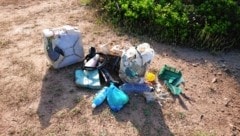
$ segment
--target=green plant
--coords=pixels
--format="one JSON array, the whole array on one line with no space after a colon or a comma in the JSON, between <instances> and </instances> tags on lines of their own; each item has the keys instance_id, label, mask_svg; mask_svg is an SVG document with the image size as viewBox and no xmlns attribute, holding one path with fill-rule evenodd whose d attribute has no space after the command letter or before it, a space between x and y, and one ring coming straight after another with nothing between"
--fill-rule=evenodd
<instances>
[{"instance_id":1,"label":"green plant","mask_svg":"<svg viewBox=\"0 0 240 136\"><path fill-rule=\"evenodd\" d=\"M8 48L9 46L10 43L11 45L11 41L7 39L0 39L0 48Z\"/></svg>"},{"instance_id":2,"label":"green plant","mask_svg":"<svg viewBox=\"0 0 240 136\"><path fill-rule=\"evenodd\" d=\"M185 113L181 112L178 113L178 118L182 120L186 118L186 117Z\"/></svg>"},{"instance_id":3,"label":"green plant","mask_svg":"<svg viewBox=\"0 0 240 136\"><path fill-rule=\"evenodd\" d=\"M203 41L201 45L205 48L210 48L214 50L224 50L233 46L235 46L237 41L239 41L239 35L240 33L236 30L239 30L239 20L240 22L239 11L240 9L235 0L207 0L205 1L199 4L199 5L196 9L197 14L205 21L201 23L201 29L199 30L199 34L198 36L200 41Z\"/></svg>"},{"instance_id":4,"label":"green plant","mask_svg":"<svg viewBox=\"0 0 240 136\"><path fill-rule=\"evenodd\" d=\"M89 5L91 2L91 0L79 0L81 6L82 5Z\"/></svg>"},{"instance_id":5,"label":"green plant","mask_svg":"<svg viewBox=\"0 0 240 136\"><path fill-rule=\"evenodd\" d=\"M193 136L216 136L216 134L214 133L201 131L197 131L193 133Z\"/></svg>"},{"instance_id":6,"label":"green plant","mask_svg":"<svg viewBox=\"0 0 240 136\"><path fill-rule=\"evenodd\" d=\"M147 35L159 41L164 41L181 45L186 45L200 49L208 49L214 52L221 51L235 47L239 48L238 43L240 40L240 7L237 2L237 0L198 0L194 1L184 0L163 0L159 1L155 0L100 0L100 6L103 12L112 23L119 26L128 32Z\"/></svg>"}]
</instances>

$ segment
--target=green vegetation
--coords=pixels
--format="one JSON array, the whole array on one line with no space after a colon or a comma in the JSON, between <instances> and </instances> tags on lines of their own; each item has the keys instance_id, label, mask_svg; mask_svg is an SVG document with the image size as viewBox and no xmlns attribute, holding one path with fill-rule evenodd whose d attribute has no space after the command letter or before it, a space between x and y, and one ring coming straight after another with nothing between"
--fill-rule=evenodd
<instances>
[{"instance_id":1,"label":"green vegetation","mask_svg":"<svg viewBox=\"0 0 240 136\"><path fill-rule=\"evenodd\" d=\"M11 41L7 39L0 39L0 48L8 48L9 46L10 43L11 45Z\"/></svg>"},{"instance_id":2,"label":"green vegetation","mask_svg":"<svg viewBox=\"0 0 240 136\"><path fill-rule=\"evenodd\" d=\"M178 112L178 118L182 120L186 118L186 114L182 112Z\"/></svg>"},{"instance_id":3,"label":"green vegetation","mask_svg":"<svg viewBox=\"0 0 240 136\"><path fill-rule=\"evenodd\" d=\"M91 0L79 0L81 6L82 5L89 5L91 2Z\"/></svg>"},{"instance_id":4,"label":"green vegetation","mask_svg":"<svg viewBox=\"0 0 240 136\"><path fill-rule=\"evenodd\" d=\"M197 131L193 133L193 136L216 136L216 134L212 132L211 132Z\"/></svg>"},{"instance_id":5,"label":"green vegetation","mask_svg":"<svg viewBox=\"0 0 240 136\"><path fill-rule=\"evenodd\" d=\"M147 35L152 38L158 41L190 46L199 49L208 49L212 51L222 51L231 48L239 48L240 36L240 8L238 0L165 0L105 0L95 1L93 0L94 5L98 5L104 15L113 23L123 28L128 32Z\"/></svg>"}]
</instances>

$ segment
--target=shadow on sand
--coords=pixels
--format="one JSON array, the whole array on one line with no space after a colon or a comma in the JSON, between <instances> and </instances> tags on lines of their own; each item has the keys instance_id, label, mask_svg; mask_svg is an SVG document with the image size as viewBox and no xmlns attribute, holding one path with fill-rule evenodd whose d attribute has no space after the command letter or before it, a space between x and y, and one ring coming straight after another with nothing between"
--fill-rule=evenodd
<instances>
[{"instance_id":1,"label":"shadow on sand","mask_svg":"<svg viewBox=\"0 0 240 136\"><path fill-rule=\"evenodd\" d=\"M121 110L118 112L111 112L118 122L125 122L123 123L131 122L133 126L137 129L138 133L138 135L143 136L148 136L152 135L157 136L157 135L162 136L169 136L173 135L165 121L162 111L161 107L158 102L146 103L144 97L140 95L131 95L129 96L130 100L129 103ZM108 107L109 106L105 106L97 108L93 112L93 114L99 114L104 111L104 109ZM127 132L126 135L128 135Z\"/></svg>"},{"instance_id":2,"label":"shadow on sand","mask_svg":"<svg viewBox=\"0 0 240 136\"><path fill-rule=\"evenodd\" d=\"M41 97L37 112L38 116L39 116L39 120L43 129L48 127L51 123L50 122L53 115L59 111L65 109L71 110L76 106L83 95L88 96L95 95L86 91L77 91L78 89L74 83L74 71L78 67L74 66L69 67L58 70L51 68L48 69L43 79L42 87L41 92ZM172 134L165 122L161 108L158 103L151 103L147 104L142 96L138 95L130 95L130 101L119 113L112 112L113 116L115 117L117 121L122 122L126 122L130 121L133 125L138 131L140 136L151 135L164 135L168 136ZM93 114L98 114L104 110L107 106L103 106L93 110Z\"/></svg>"},{"instance_id":3,"label":"shadow on sand","mask_svg":"<svg viewBox=\"0 0 240 136\"><path fill-rule=\"evenodd\" d=\"M38 108L37 113L39 117L39 120L43 129L49 126L50 124L51 117L57 112L63 109L67 109L70 110L74 108L76 106L83 95L89 95L89 92L88 94L84 91L77 91L77 88L78 89L74 83L74 70L78 67L74 66L70 66L72 67L69 67L58 70L51 68L48 69L44 77L42 82L41 97Z\"/></svg>"}]
</instances>

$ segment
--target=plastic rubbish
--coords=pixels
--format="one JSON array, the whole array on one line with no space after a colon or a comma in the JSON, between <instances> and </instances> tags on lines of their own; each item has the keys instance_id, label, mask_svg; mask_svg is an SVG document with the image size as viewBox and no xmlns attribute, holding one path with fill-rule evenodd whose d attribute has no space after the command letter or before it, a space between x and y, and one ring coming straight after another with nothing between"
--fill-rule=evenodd
<instances>
[{"instance_id":1,"label":"plastic rubbish","mask_svg":"<svg viewBox=\"0 0 240 136\"><path fill-rule=\"evenodd\" d=\"M119 89L127 93L137 93L150 92L154 91L154 88L149 86L148 84L142 83L141 84L137 83L124 83L123 85L119 86Z\"/></svg>"},{"instance_id":2,"label":"plastic rubbish","mask_svg":"<svg viewBox=\"0 0 240 136\"><path fill-rule=\"evenodd\" d=\"M143 43L137 46L137 51L139 51L139 53L140 53L142 57L142 61L144 61L141 63L146 64L150 64L150 63L154 56L154 51L150 46L148 43Z\"/></svg>"},{"instance_id":3,"label":"plastic rubbish","mask_svg":"<svg viewBox=\"0 0 240 136\"><path fill-rule=\"evenodd\" d=\"M97 51L107 55L121 56L123 50L120 48L120 45L112 45L112 43L106 43L108 44L97 45L96 47Z\"/></svg>"},{"instance_id":4,"label":"plastic rubbish","mask_svg":"<svg viewBox=\"0 0 240 136\"><path fill-rule=\"evenodd\" d=\"M143 92L143 96L144 96L147 103L148 103L152 102L156 100L156 96L154 92Z\"/></svg>"},{"instance_id":5,"label":"plastic rubbish","mask_svg":"<svg viewBox=\"0 0 240 136\"><path fill-rule=\"evenodd\" d=\"M101 85L100 80L99 71L97 69L93 70L86 70L78 69L80 70L76 70L75 73L75 84L80 87L84 87L92 89L101 89Z\"/></svg>"},{"instance_id":6,"label":"plastic rubbish","mask_svg":"<svg viewBox=\"0 0 240 136\"><path fill-rule=\"evenodd\" d=\"M85 63L90 59L94 57L96 54L96 48L94 47L90 47L89 52L86 56L84 62L85 60Z\"/></svg>"},{"instance_id":7,"label":"plastic rubbish","mask_svg":"<svg viewBox=\"0 0 240 136\"><path fill-rule=\"evenodd\" d=\"M43 30L44 48L45 53L53 66L56 69L60 68L83 61L84 57L84 53L80 31L76 28L71 26L65 25L67 26L59 27L61 28L45 29Z\"/></svg>"},{"instance_id":8,"label":"plastic rubbish","mask_svg":"<svg viewBox=\"0 0 240 136\"><path fill-rule=\"evenodd\" d=\"M120 64L119 76L121 79L123 81L131 83L143 83L146 70L154 56L154 51L150 46L148 43L144 43L142 44L141 44L136 47L131 47L127 50L122 53Z\"/></svg>"},{"instance_id":9,"label":"plastic rubbish","mask_svg":"<svg viewBox=\"0 0 240 136\"><path fill-rule=\"evenodd\" d=\"M105 81L108 85L111 83L119 84L119 81L118 81L114 79L106 68L102 68L98 71L100 71Z\"/></svg>"},{"instance_id":10,"label":"plastic rubbish","mask_svg":"<svg viewBox=\"0 0 240 136\"><path fill-rule=\"evenodd\" d=\"M103 45L98 45L96 46L97 52L100 52L104 54L108 54L109 52L109 47L110 49L109 44L101 44Z\"/></svg>"},{"instance_id":11,"label":"plastic rubbish","mask_svg":"<svg viewBox=\"0 0 240 136\"><path fill-rule=\"evenodd\" d=\"M166 65L164 65L164 67L160 70L159 75L159 79L163 80L167 87L168 87L172 94L176 95L180 95L178 94L182 93L182 89L178 86L183 82L184 82L184 78L183 80L181 71L175 70L177 69Z\"/></svg>"},{"instance_id":12,"label":"plastic rubbish","mask_svg":"<svg viewBox=\"0 0 240 136\"><path fill-rule=\"evenodd\" d=\"M103 102L106 98L107 97L108 89L107 90L108 86L107 88L106 86L102 88L95 96L92 102L92 108L96 108L98 106L103 103Z\"/></svg>"},{"instance_id":13,"label":"plastic rubbish","mask_svg":"<svg viewBox=\"0 0 240 136\"><path fill-rule=\"evenodd\" d=\"M146 81L150 82L154 82L156 78L155 74L151 72L147 72L145 76Z\"/></svg>"},{"instance_id":14,"label":"plastic rubbish","mask_svg":"<svg viewBox=\"0 0 240 136\"><path fill-rule=\"evenodd\" d=\"M112 55L121 56L122 52L123 52L121 48L120 49L120 45L114 45L110 50L110 54Z\"/></svg>"},{"instance_id":15,"label":"plastic rubbish","mask_svg":"<svg viewBox=\"0 0 240 136\"><path fill-rule=\"evenodd\" d=\"M82 69L88 70L92 71L90 70L94 70L98 69L98 70L104 67L108 61L107 55L106 55L102 53L97 53L94 47L91 47L89 51L89 54L87 54L84 60L84 66L82 66Z\"/></svg>"},{"instance_id":16,"label":"plastic rubbish","mask_svg":"<svg viewBox=\"0 0 240 136\"><path fill-rule=\"evenodd\" d=\"M99 59L99 54L94 54L96 55L85 63L85 67L96 67L97 64Z\"/></svg>"},{"instance_id":17,"label":"plastic rubbish","mask_svg":"<svg viewBox=\"0 0 240 136\"><path fill-rule=\"evenodd\" d=\"M110 109L116 112L120 110L129 100L129 98L124 92L120 90L112 83L111 84L108 89L107 100L107 101L109 105Z\"/></svg>"}]
</instances>

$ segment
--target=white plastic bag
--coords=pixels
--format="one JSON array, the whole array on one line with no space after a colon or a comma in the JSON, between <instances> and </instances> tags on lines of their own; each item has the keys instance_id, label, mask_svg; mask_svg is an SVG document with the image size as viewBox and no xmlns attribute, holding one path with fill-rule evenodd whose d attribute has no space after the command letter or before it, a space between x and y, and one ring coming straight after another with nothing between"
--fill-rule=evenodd
<instances>
[{"instance_id":1,"label":"white plastic bag","mask_svg":"<svg viewBox=\"0 0 240 136\"><path fill-rule=\"evenodd\" d=\"M121 57L120 68L119 73L119 77L120 77L122 81L132 83L143 83L144 81L144 76L147 68L151 62L154 56L154 51L150 46L148 43L145 43L141 44L136 47L130 47L128 50L124 51Z\"/></svg>"}]
</instances>

